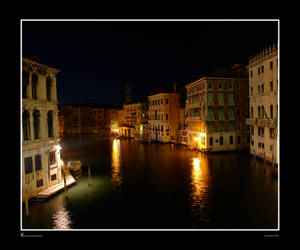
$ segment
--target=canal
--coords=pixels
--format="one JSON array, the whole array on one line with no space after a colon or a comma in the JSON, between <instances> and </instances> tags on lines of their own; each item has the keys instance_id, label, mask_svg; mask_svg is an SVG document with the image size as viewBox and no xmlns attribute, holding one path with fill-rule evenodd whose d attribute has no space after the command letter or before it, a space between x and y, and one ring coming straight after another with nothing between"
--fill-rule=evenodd
<instances>
[{"instance_id":1,"label":"canal","mask_svg":"<svg viewBox=\"0 0 300 250\"><path fill-rule=\"evenodd\" d=\"M90 165L92 177L92 187L88 187L88 177L86 171L79 177L76 184L68 189L68 200L62 191L44 203L30 203L30 214L27 218L22 208L22 229L29 229L276 229L278 225L278 180L271 175L272 166L268 165L264 167L263 162L253 160L247 152L238 152L211 154L204 154L189 150L184 146L172 144L141 144L134 140L122 140L93 136L73 136L61 139L62 160L67 164L69 160L80 160L83 165Z\"/></svg>"}]
</instances>

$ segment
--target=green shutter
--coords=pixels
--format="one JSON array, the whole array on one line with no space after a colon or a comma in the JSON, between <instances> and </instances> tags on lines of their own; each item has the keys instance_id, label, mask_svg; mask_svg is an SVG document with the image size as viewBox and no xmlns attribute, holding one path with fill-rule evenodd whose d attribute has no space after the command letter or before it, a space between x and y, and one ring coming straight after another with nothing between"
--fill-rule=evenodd
<instances>
[{"instance_id":1,"label":"green shutter","mask_svg":"<svg viewBox=\"0 0 300 250\"><path fill-rule=\"evenodd\" d=\"M222 106L223 102L223 94L221 93L218 94L218 98L219 104L221 104Z\"/></svg>"}]
</instances>

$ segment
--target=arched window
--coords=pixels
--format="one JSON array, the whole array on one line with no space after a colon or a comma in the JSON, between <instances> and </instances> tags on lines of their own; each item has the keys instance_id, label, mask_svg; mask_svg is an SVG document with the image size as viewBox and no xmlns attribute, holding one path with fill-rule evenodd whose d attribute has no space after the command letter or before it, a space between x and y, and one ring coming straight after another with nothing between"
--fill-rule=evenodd
<instances>
[{"instance_id":1,"label":"arched window","mask_svg":"<svg viewBox=\"0 0 300 250\"><path fill-rule=\"evenodd\" d=\"M30 115L28 111L26 110L24 111L23 112L22 118L23 132L23 137L24 141L26 140L30 140Z\"/></svg>"},{"instance_id":2,"label":"arched window","mask_svg":"<svg viewBox=\"0 0 300 250\"><path fill-rule=\"evenodd\" d=\"M48 137L53 137L53 111L48 111L47 116L48 132Z\"/></svg>"},{"instance_id":3,"label":"arched window","mask_svg":"<svg viewBox=\"0 0 300 250\"><path fill-rule=\"evenodd\" d=\"M37 90L38 76L35 74L33 74L32 77L32 97L33 99L37 99Z\"/></svg>"},{"instance_id":4,"label":"arched window","mask_svg":"<svg viewBox=\"0 0 300 250\"><path fill-rule=\"evenodd\" d=\"M40 137L40 112L37 110L35 110L33 114L33 121L34 135L34 139L39 139Z\"/></svg>"},{"instance_id":5,"label":"arched window","mask_svg":"<svg viewBox=\"0 0 300 250\"><path fill-rule=\"evenodd\" d=\"M220 136L220 145L223 145L223 136Z\"/></svg>"},{"instance_id":6,"label":"arched window","mask_svg":"<svg viewBox=\"0 0 300 250\"><path fill-rule=\"evenodd\" d=\"M260 118L260 106L258 106L258 118Z\"/></svg>"},{"instance_id":7,"label":"arched window","mask_svg":"<svg viewBox=\"0 0 300 250\"><path fill-rule=\"evenodd\" d=\"M161 125L161 132L163 132L163 125Z\"/></svg>"},{"instance_id":8,"label":"arched window","mask_svg":"<svg viewBox=\"0 0 300 250\"><path fill-rule=\"evenodd\" d=\"M24 71L22 73L22 98L27 98L27 89L29 82L29 73Z\"/></svg>"},{"instance_id":9,"label":"arched window","mask_svg":"<svg viewBox=\"0 0 300 250\"><path fill-rule=\"evenodd\" d=\"M52 81L50 77L47 77L46 82L46 92L47 100L49 100L50 102L51 98L51 93Z\"/></svg>"},{"instance_id":10,"label":"arched window","mask_svg":"<svg viewBox=\"0 0 300 250\"><path fill-rule=\"evenodd\" d=\"M157 110L155 110L155 119L153 120L157 120Z\"/></svg>"},{"instance_id":11,"label":"arched window","mask_svg":"<svg viewBox=\"0 0 300 250\"><path fill-rule=\"evenodd\" d=\"M261 106L261 112L262 118L265 118L265 115L264 106Z\"/></svg>"}]
</instances>

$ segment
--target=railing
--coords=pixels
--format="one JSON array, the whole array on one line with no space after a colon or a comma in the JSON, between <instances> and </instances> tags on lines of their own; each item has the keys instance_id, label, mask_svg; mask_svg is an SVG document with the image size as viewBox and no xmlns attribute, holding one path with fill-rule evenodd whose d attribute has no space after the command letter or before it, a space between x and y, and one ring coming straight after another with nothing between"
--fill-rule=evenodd
<instances>
[{"instance_id":1,"label":"railing","mask_svg":"<svg viewBox=\"0 0 300 250\"><path fill-rule=\"evenodd\" d=\"M272 127L277 127L277 124L278 122L276 118L268 119L264 118L266 119L260 118L250 118L246 119L246 125L251 125L253 126L254 124L259 127L269 127L274 128Z\"/></svg>"},{"instance_id":2,"label":"railing","mask_svg":"<svg viewBox=\"0 0 300 250\"><path fill-rule=\"evenodd\" d=\"M189 120L201 120L201 117L188 117Z\"/></svg>"},{"instance_id":3,"label":"railing","mask_svg":"<svg viewBox=\"0 0 300 250\"><path fill-rule=\"evenodd\" d=\"M253 118L249 118L247 119L246 120L246 125L254 125L255 123L255 119Z\"/></svg>"}]
</instances>

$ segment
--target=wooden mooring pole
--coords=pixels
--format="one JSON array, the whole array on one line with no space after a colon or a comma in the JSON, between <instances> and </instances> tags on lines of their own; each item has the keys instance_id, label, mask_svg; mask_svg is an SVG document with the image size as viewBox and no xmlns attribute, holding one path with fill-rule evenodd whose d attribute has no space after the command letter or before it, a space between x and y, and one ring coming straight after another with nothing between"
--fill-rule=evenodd
<instances>
[{"instance_id":1,"label":"wooden mooring pole","mask_svg":"<svg viewBox=\"0 0 300 250\"><path fill-rule=\"evenodd\" d=\"M91 175L90 166L88 166L88 186L92 186L91 179Z\"/></svg>"}]
</instances>

